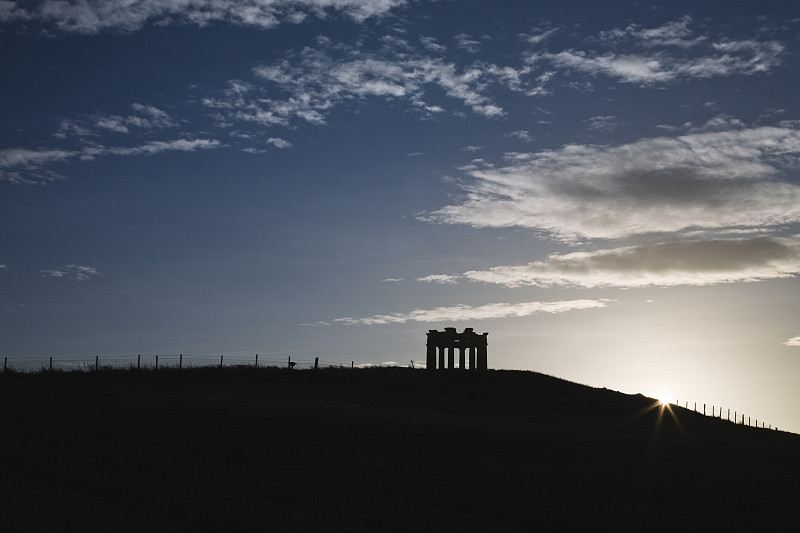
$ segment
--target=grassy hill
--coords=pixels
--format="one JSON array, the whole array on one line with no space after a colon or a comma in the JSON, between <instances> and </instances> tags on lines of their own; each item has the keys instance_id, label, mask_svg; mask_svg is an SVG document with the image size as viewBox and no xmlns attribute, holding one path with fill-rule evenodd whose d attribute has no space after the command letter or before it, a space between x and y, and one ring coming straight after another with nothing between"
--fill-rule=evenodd
<instances>
[{"instance_id":1,"label":"grassy hill","mask_svg":"<svg viewBox=\"0 0 800 533\"><path fill-rule=\"evenodd\" d=\"M795 498L800 491L800 435L746 427L677 408L661 412L650 398L583 386L532 372L432 372L395 368L361 370L339 369L292 371L280 369L207 369L2 375L0 379L0 508L3 531L572 531L606 526L624 530L729 530L788 531L798 526Z\"/></svg>"}]
</instances>

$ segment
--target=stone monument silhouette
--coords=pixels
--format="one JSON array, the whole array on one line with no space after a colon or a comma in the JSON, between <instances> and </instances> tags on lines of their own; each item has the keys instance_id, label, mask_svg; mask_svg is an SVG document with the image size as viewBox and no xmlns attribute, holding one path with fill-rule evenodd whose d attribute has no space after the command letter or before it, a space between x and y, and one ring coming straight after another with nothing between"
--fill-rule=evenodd
<instances>
[{"instance_id":1,"label":"stone monument silhouette","mask_svg":"<svg viewBox=\"0 0 800 533\"><path fill-rule=\"evenodd\" d=\"M488 333L478 334L474 332L472 328L465 328L462 333L458 333L454 327L447 327L444 331L430 330L427 334L427 370L446 369L454 369L487 370L488 362L487 355ZM459 351L459 366L455 366L455 350ZM445 367L445 354L447 363ZM469 363L467 368L467 358Z\"/></svg>"}]
</instances>

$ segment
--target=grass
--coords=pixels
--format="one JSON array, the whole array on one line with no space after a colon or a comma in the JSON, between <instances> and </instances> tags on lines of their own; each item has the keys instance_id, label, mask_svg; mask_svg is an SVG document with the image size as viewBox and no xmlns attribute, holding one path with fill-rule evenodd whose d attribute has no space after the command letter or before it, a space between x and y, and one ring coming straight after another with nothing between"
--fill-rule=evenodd
<instances>
[{"instance_id":1,"label":"grass","mask_svg":"<svg viewBox=\"0 0 800 533\"><path fill-rule=\"evenodd\" d=\"M668 414L659 419L652 399L583 386L532 372L429 372L399 368L302 370L235 368L199 368L184 370L117 370L4 375L0 380L1 463L0 506L5 531L475 531L571 531L606 526L624 530L790 530L796 525L793 499L800 488L800 435L740 426L672 406L679 424Z\"/></svg>"}]
</instances>

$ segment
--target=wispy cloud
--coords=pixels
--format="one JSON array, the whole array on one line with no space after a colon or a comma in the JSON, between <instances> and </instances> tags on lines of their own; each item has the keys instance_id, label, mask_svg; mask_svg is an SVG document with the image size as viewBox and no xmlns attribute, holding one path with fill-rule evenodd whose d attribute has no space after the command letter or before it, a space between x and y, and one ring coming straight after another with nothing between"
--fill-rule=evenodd
<instances>
[{"instance_id":1,"label":"wispy cloud","mask_svg":"<svg viewBox=\"0 0 800 533\"><path fill-rule=\"evenodd\" d=\"M497 87L524 93L532 89L524 75L531 69L496 65L482 61L463 64L448 60L426 47L418 48L396 37L392 40L403 42L374 52L365 52L360 45L350 45L320 37L315 47L287 53L283 59L254 67L251 80L231 79L226 88L215 95L206 96L201 101L221 126L239 122L247 122L264 126L290 126L295 120L317 125L325 124L329 113L339 106L373 98L406 105L409 109L428 117L446 112L442 106L428 102L428 93L443 93L454 102L459 102L477 115L488 118L504 117L506 111L494 101L493 94Z\"/></svg>"},{"instance_id":2,"label":"wispy cloud","mask_svg":"<svg viewBox=\"0 0 800 533\"><path fill-rule=\"evenodd\" d=\"M785 46L777 41L712 39L706 36L694 36L694 31L690 27L692 20L689 16L655 28L642 28L636 25L601 32L593 41L601 46L602 50L586 50L571 48L555 52L536 50L526 54L526 60L529 65L547 64L563 73L573 71L596 76L607 76L625 83L634 83L645 85L672 83L682 80L754 74L769 71L780 63Z\"/></svg>"},{"instance_id":3,"label":"wispy cloud","mask_svg":"<svg viewBox=\"0 0 800 533\"><path fill-rule=\"evenodd\" d=\"M13 148L0 150L0 180L19 185L41 185L59 179L64 179L61 175L48 168L48 165L67 162L76 158L83 160L91 160L97 157L113 155L119 156L152 155L169 151L179 151L188 152L197 150L217 148L222 145L218 140L210 139L176 139L168 141L154 141L134 146L106 146L98 144L90 144L78 150L64 150L52 149L32 150L21 148Z\"/></svg>"},{"instance_id":4,"label":"wispy cloud","mask_svg":"<svg viewBox=\"0 0 800 533\"><path fill-rule=\"evenodd\" d=\"M649 47L664 46L675 46L681 48L688 48L699 45L707 39L703 36L693 37L694 33L690 26L694 20L689 16L685 16L677 20L666 23L662 26L651 28L643 28L639 25L631 24L623 29L617 28L599 33L598 39L604 42L615 44L622 42L637 44Z\"/></svg>"},{"instance_id":5,"label":"wispy cloud","mask_svg":"<svg viewBox=\"0 0 800 533\"><path fill-rule=\"evenodd\" d=\"M88 266L71 264L57 269L44 269L40 271L40 274L45 277L59 278L82 282L103 275L96 268Z\"/></svg>"},{"instance_id":6,"label":"wispy cloud","mask_svg":"<svg viewBox=\"0 0 800 533\"><path fill-rule=\"evenodd\" d=\"M784 345L792 347L800 347L800 336L798 336L789 339L783 343Z\"/></svg>"},{"instance_id":7,"label":"wispy cloud","mask_svg":"<svg viewBox=\"0 0 800 533\"><path fill-rule=\"evenodd\" d=\"M417 281L427 282L441 284L454 284L458 282L458 276L446 275L428 275L428 276L417 278Z\"/></svg>"},{"instance_id":8,"label":"wispy cloud","mask_svg":"<svg viewBox=\"0 0 800 533\"><path fill-rule=\"evenodd\" d=\"M8 22L17 20L41 22L60 31L92 34L107 30L126 32L137 31L147 24L163 25L177 23L203 26L215 22L225 22L238 25L272 28L282 23L299 23L310 16L325 18L331 14L340 14L360 23L369 18L383 15L395 8L406 4L406 0L194 0L190 2L170 0L142 0L134 2L121 2L110 0L67 2L60 0L46 0L34 3L5 0L0 5L0 22Z\"/></svg>"},{"instance_id":9,"label":"wispy cloud","mask_svg":"<svg viewBox=\"0 0 800 533\"><path fill-rule=\"evenodd\" d=\"M650 286L662 287L684 285L698 286L738 282L751 282L800 276L800 235L790 238L757 237L746 239L723 239L704 241L685 241L552 255L544 261L533 262L523 265L499 266L483 271L468 271L459 276L446 276L454 282L460 279L502 285L508 287L532 286L549 287L555 286L632 288Z\"/></svg>"},{"instance_id":10,"label":"wispy cloud","mask_svg":"<svg viewBox=\"0 0 800 533\"><path fill-rule=\"evenodd\" d=\"M146 130L175 127L179 124L164 111L153 106L136 103L131 104L133 113L129 115L93 115L85 119L73 120L62 120L53 136L62 139L70 137L96 137L109 132L118 133L129 133L133 127Z\"/></svg>"},{"instance_id":11,"label":"wispy cloud","mask_svg":"<svg viewBox=\"0 0 800 533\"><path fill-rule=\"evenodd\" d=\"M410 322L450 322L484 320L500 318L519 317L524 317L540 313L561 313L574 310L593 309L606 307L609 300L596 300L582 299L578 300L543 302L503 303L495 303L478 306L458 305L447 307L440 307L424 310L419 309L406 313L399 313L384 315L374 315L370 317L360 318L342 317L333 321L347 325L376 325L399 324Z\"/></svg>"},{"instance_id":12,"label":"wispy cloud","mask_svg":"<svg viewBox=\"0 0 800 533\"><path fill-rule=\"evenodd\" d=\"M177 139L169 141L153 141L141 145L128 147L117 146L113 147L107 147L98 145L84 148L81 154L82 159L90 159L98 156L107 155L129 156L138 155L152 155L169 151L176 151L189 152L197 150L217 148L220 144L219 140L199 139Z\"/></svg>"},{"instance_id":13,"label":"wispy cloud","mask_svg":"<svg viewBox=\"0 0 800 533\"><path fill-rule=\"evenodd\" d=\"M647 138L622 146L568 145L558 150L507 154L505 166L481 168L468 171L474 182L464 185L466 196L462 202L444 207L423 218L430 221L479 227L525 227L548 233L555 239L572 242L587 238L610 239L657 232L739 231L756 230L800 222L800 187L788 179L800 152L800 129L788 127L763 127L692 134L676 137Z\"/></svg>"}]
</instances>

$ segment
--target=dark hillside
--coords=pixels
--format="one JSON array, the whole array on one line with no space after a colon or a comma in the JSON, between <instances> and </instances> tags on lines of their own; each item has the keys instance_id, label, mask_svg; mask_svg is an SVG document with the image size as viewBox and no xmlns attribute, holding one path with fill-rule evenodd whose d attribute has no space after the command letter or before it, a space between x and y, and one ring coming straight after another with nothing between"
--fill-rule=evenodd
<instances>
[{"instance_id":1,"label":"dark hillside","mask_svg":"<svg viewBox=\"0 0 800 533\"><path fill-rule=\"evenodd\" d=\"M608 526L623 530L794 530L798 519L794 504L800 489L800 435L739 426L674 407L675 419L667 410L661 418L651 399L583 386L531 372L492 371L483 373L431 372L397 369L293 371L272 369L211 369L3 375L0 379L0 413L2 456L0 503L3 531L570 531Z\"/></svg>"}]
</instances>

